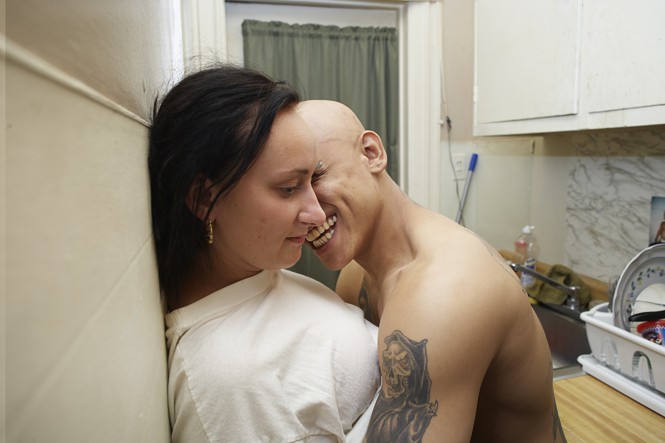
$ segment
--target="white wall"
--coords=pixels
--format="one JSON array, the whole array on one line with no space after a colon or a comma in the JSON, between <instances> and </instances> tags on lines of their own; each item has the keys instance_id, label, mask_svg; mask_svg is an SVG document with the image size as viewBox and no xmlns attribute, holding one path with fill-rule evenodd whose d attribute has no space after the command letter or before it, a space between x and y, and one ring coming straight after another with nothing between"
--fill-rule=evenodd
<instances>
[{"instance_id":1,"label":"white wall","mask_svg":"<svg viewBox=\"0 0 665 443\"><path fill-rule=\"evenodd\" d=\"M165 442L170 440L166 396L166 357L163 319L152 243L147 168L147 128L145 122L155 92L167 84L177 63L171 63L173 16L170 3L159 1L8 0L7 8L7 47L1 70L6 73L6 145L2 145L2 167L7 186L1 203L5 217L6 266L6 430L7 441L93 442Z\"/></svg>"},{"instance_id":2,"label":"white wall","mask_svg":"<svg viewBox=\"0 0 665 443\"><path fill-rule=\"evenodd\" d=\"M177 0L119 0L115 1L93 0L6 0L7 37L35 55L89 86L95 91L143 118L147 117L156 91L163 90L165 81L180 74L181 58L176 55L181 50L179 40L172 37L179 35L180 17Z\"/></svg>"}]
</instances>

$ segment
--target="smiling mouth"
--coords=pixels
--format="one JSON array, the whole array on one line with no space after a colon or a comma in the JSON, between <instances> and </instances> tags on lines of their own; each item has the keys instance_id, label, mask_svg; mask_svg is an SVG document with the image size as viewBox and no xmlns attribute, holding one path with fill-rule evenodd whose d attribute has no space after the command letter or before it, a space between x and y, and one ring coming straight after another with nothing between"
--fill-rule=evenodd
<instances>
[{"instance_id":1,"label":"smiling mouth","mask_svg":"<svg viewBox=\"0 0 665 443\"><path fill-rule=\"evenodd\" d=\"M333 237L335 231L335 227L337 220L337 216L333 215L326 220L323 224L314 228L307 233L306 239L312 246L315 249L321 248L323 246Z\"/></svg>"}]
</instances>

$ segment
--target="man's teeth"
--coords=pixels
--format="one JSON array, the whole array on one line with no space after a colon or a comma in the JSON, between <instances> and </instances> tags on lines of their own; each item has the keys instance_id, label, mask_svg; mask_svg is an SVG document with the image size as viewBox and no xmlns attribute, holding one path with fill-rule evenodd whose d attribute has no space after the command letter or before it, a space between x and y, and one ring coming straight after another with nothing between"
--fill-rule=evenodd
<instances>
[{"instance_id":1,"label":"man's teeth","mask_svg":"<svg viewBox=\"0 0 665 443\"><path fill-rule=\"evenodd\" d=\"M334 234L334 229L330 230L332 231L325 232L327 233L318 239L312 242L312 244L315 248L319 248L325 244L331 239Z\"/></svg>"},{"instance_id":2,"label":"man's teeth","mask_svg":"<svg viewBox=\"0 0 665 443\"><path fill-rule=\"evenodd\" d=\"M306 236L307 241L311 243L314 248L319 248L325 244L331 239L334 234L334 228L338 216L334 215L330 217L321 225L312 229Z\"/></svg>"}]
</instances>

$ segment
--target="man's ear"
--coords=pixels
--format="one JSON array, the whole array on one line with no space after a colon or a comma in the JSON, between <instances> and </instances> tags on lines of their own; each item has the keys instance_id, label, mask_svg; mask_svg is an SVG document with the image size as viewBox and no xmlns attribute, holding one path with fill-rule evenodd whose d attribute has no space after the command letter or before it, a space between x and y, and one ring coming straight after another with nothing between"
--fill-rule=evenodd
<instances>
[{"instance_id":1,"label":"man's ear","mask_svg":"<svg viewBox=\"0 0 665 443\"><path fill-rule=\"evenodd\" d=\"M387 165L387 154L382 141L379 135L373 131L366 130L361 135L361 139L363 150L363 154L366 159L371 172L376 173L383 171Z\"/></svg>"},{"instance_id":2,"label":"man's ear","mask_svg":"<svg viewBox=\"0 0 665 443\"><path fill-rule=\"evenodd\" d=\"M200 220L205 222L213 203L212 182L203 175L199 175L192 183L187 194L186 203L191 212Z\"/></svg>"}]
</instances>

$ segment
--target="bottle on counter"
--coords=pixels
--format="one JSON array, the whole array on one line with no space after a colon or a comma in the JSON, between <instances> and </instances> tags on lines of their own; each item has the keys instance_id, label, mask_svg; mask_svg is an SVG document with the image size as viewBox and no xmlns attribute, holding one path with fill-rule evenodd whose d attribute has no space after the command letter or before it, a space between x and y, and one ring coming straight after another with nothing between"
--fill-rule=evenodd
<instances>
[{"instance_id":1,"label":"bottle on counter","mask_svg":"<svg viewBox=\"0 0 665 443\"><path fill-rule=\"evenodd\" d=\"M538 247L536 239L533 233L535 227L531 225L527 225L523 227L521 235L514 242L515 253L516 255L515 259L518 264L535 271L538 251ZM532 276L522 271L520 279L523 287L527 289L531 288L536 283L536 279Z\"/></svg>"}]
</instances>

